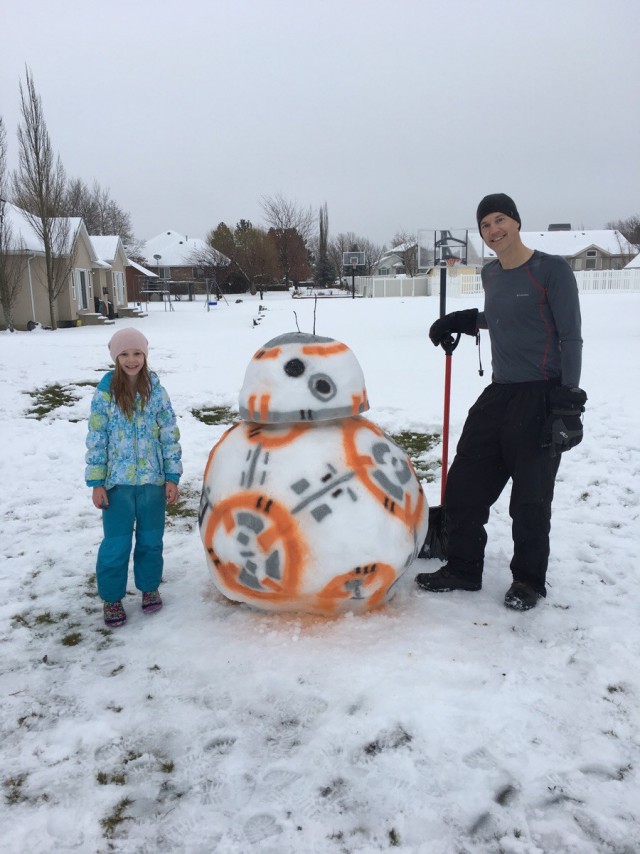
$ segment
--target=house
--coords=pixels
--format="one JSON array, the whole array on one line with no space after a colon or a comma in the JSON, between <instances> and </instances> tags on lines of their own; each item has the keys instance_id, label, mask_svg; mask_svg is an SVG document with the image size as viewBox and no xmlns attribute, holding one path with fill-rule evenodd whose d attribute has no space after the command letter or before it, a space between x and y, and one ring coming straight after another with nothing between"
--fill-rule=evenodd
<instances>
[{"instance_id":1,"label":"house","mask_svg":"<svg viewBox=\"0 0 640 854\"><path fill-rule=\"evenodd\" d=\"M94 288L94 280L101 282L100 275L111 268L110 263L99 258L82 219L74 217L56 219L64 242L55 259L64 278L61 290L55 299L53 309L56 326L67 327L91 323L111 322L95 310L95 298L103 296ZM51 315L47 285L44 246L25 211L4 201L4 218L10 229L11 241L7 249L7 256L18 279L18 294L13 310L13 321L16 329L28 329L37 324L51 326ZM123 295L121 291L117 298L120 305L127 305L126 285Z\"/></svg>"},{"instance_id":2,"label":"house","mask_svg":"<svg viewBox=\"0 0 640 854\"><path fill-rule=\"evenodd\" d=\"M593 270L621 269L627 265L637 252L637 248L628 242L618 230L572 230L569 226L558 230L521 232L522 242L529 248L564 257L574 271ZM468 260L481 266L496 257L495 253L487 248L478 232L468 232Z\"/></svg>"},{"instance_id":3,"label":"house","mask_svg":"<svg viewBox=\"0 0 640 854\"><path fill-rule=\"evenodd\" d=\"M205 256L209 246L202 239L186 237L172 230L168 230L147 241L143 246L140 254L144 260L145 266L154 271L159 278L163 280L180 281L184 282L205 279L204 270L198 264L198 258Z\"/></svg>"},{"instance_id":4,"label":"house","mask_svg":"<svg viewBox=\"0 0 640 854\"><path fill-rule=\"evenodd\" d=\"M132 302L141 302L145 297L144 292L156 287L159 278L157 274L149 270L132 259L127 259L127 265L125 271L125 275L127 291L129 298Z\"/></svg>"},{"instance_id":5,"label":"house","mask_svg":"<svg viewBox=\"0 0 640 854\"><path fill-rule=\"evenodd\" d=\"M373 271L373 276L380 277L392 277L405 274L414 275L417 271L417 242L412 242L408 243L404 243L392 248L382 256Z\"/></svg>"},{"instance_id":6,"label":"house","mask_svg":"<svg viewBox=\"0 0 640 854\"><path fill-rule=\"evenodd\" d=\"M90 235L90 239L99 260L105 265L93 270L93 291L95 311L111 317L135 316L140 313L135 309L129 308L128 291L126 277L126 270L130 263L119 236ZM150 273L154 278L156 274Z\"/></svg>"}]
</instances>

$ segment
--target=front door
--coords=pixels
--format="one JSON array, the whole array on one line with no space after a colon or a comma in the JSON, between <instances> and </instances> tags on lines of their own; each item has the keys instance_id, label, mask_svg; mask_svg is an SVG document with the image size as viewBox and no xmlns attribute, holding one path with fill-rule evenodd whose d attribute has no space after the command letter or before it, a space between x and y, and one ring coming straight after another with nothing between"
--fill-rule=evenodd
<instances>
[{"instance_id":1,"label":"front door","mask_svg":"<svg viewBox=\"0 0 640 854\"><path fill-rule=\"evenodd\" d=\"M77 306L79 310L84 310L88 309L88 287L86 271L77 269L73 271L75 282L76 300Z\"/></svg>"}]
</instances>

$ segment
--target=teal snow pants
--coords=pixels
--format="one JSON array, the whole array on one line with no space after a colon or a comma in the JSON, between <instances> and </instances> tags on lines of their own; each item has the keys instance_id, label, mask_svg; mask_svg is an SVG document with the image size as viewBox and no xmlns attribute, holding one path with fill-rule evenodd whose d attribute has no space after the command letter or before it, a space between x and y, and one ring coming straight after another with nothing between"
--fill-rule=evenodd
<instances>
[{"instance_id":1,"label":"teal snow pants","mask_svg":"<svg viewBox=\"0 0 640 854\"><path fill-rule=\"evenodd\" d=\"M135 528L135 546L133 556L134 578L137 589L144 592L156 590L160 584L163 568L163 540L166 500L164 485L122 486L116 485L107 491L109 506L102 511L104 538L98 550L96 573L99 596L105 601L114 602L123 599L126 593L129 560Z\"/></svg>"}]
</instances>

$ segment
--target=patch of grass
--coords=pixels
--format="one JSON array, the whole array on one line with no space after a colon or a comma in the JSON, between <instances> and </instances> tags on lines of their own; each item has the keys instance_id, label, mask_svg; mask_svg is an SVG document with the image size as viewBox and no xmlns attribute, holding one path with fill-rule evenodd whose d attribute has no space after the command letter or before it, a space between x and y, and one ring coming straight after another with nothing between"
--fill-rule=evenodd
<instances>
[{"instance_id":1,"label":"patch of grass","mask_svg":"<svg viewBox=\"0 0 640 854\"><path fill-rule=\"evenodd\" d=\"M161 762L161 769L164 773L169 774L173 772L175 766L173 761L168 761L164 762Z\"/></svg>"},{"instance_id":2,"label":"patch of grass","mask_svg":"<svg viewBox=\"0 0 640 854\"><path fill-rule=\"evenodd\" d=\"M375 756L385 750L391 749L395 750L405 746L411 743L413 738L401 725L393 731L388 733L383 733L380 737L364 746L364 752L370 756Z\"/></svg>"},{"instance_id":3,"label":"patch of grass","mask_svg":"<svg viewBox=\"0 0 640 854\"><path fill-rule=\"evenodd\" d=\"M82 640L82 634L79 632L72 632L62 637L61 643L66 646L74 646L79 644Z\"/></svg>"},{"instance_id":4,"label":"patch of grass","mask_svg":"<svg viewBox=\"0 0 640 854\"><path fill-rule=\"evenodd\" d=\"M26 393L34 399L34 406L28 410L26 414L39 420L43 418L54 410L62 406L69 406L78 401L79 397L72 392L68 386L62 386L59 384L52 384Z\"/></svg>"},{"instance_id":5,"label":"patch of grass","mask_svg":"<svg viewBox=\"0 0 640 854\"><path fill-rule=\"evenodd\" d=\"M14 805L24 801L27 799L22 789L23 786L26 780L26 774L22 774L15 777L6 778L3 782L3 786L5 790L5 803L9 805Z\"/></svg>"},{"instance_id":6,"label":"patch of grass","mask_svg":"<svg viewBox=\"0 0 640 854\"><path fill-rule=\"evenodd\" d=\"M101 771L96 774L96 781L101 785L106 785L110 784L124 786L126 782L126 775L122 772L110 774Z\"/></svg>"},{"instance_id":7,"label":"patch of grass","mask_svg":"<svg viewBox=\"0 0 640 854\"><path fill-rule=\"evenodd\" d=\"M19 626L23 626L29 628L31 627L30 624L25 616L21 614L16 614L12 616L13 627Z\"/></svg>"},{"instance_id":8,"label":"patch of grass","mask_svg":"<svg viewBox=\"0 0 640 854\"><path fill-rule=\"evenodd\" d=\"M208 425L227 424L231 424L237 421L239 417L239 413L226 406L218 406L216 407L211 407L195 408L191 409L191 413L195 418Z\"/></svg>"},{"instance_id":9,"label":"patch of grass","mask_svg":"<svg viewBox=\"0 0 640 854\"><path fill-rule=\"evenodd\" d=\"M113 839L117 831L124 822L133 820L133 817L125 815L126 809L134 803L131 799L125 797L117 803L110 814L100 820L100 824L103 829L103 835L108 839Z\"/></svg>"},{"instance_id":10,"label":"patch of grass","mask_svg":"<svg viewBox=\"0 0 640 854\"><path fill-rule=\"evenodd\" d=\"M184 486L180 488L180 496L178 502L173 505L167 505L167 515L170 521L184 518L193 522L197 519L200 499L200 495L187 486Z\"/></svg>"},{"instance_id":11,"label":"patch of grass","mask_svg":"<svg viewBox=\"0 0 640 854\"><path fill-rule=\"evenodd\" d=\"M36 712L32 712L28 715L22 716L17 719L17 722L20 727L27 726L28 730L28 723L32 721L32 719L40 719L44 716Z\"/></svg>"},{"instance_id":12,"label":"patch of grass","mask_svg":"<svg viewBox=\"0 0 640 854\"><path fill-rule=\"evenodd\" d=\"M395 828L391 828L388 833L390 846L392 847L396 847L400 846L400 838L398 833Z\"/></svg>"},{"instance_id":13,"label":"patch of grass","mask_svg":"<svg viewBox=\"0 0 640 854\"><path fill-rule=\"evenodd\" d=\"M433 470L437 464L425 462L424 455L440 442L440 434L405 430L390 436L407 453L416 471L418 478L430 482L434 481L435 475Z\"/></svg>"}]
</instances>

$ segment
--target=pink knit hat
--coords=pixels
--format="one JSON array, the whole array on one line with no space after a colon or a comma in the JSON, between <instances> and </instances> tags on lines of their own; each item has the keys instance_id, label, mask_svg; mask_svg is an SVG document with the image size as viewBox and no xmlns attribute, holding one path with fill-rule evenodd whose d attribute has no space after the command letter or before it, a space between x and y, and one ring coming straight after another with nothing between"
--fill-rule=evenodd
<instances>
[{"instance_id":1,"label":"pink knit hat","mask_svg":"<svg viewBox=\"0 0 640 854\"><path fill-rule=\"evenodd\" d=\"M148 342L145 336L140 332L133 328L123 328L113 335L108 345L111 356L114 362L120 354L129 349L142 351L147 358L148 354Z\"/></svg>"}]
</instances>

